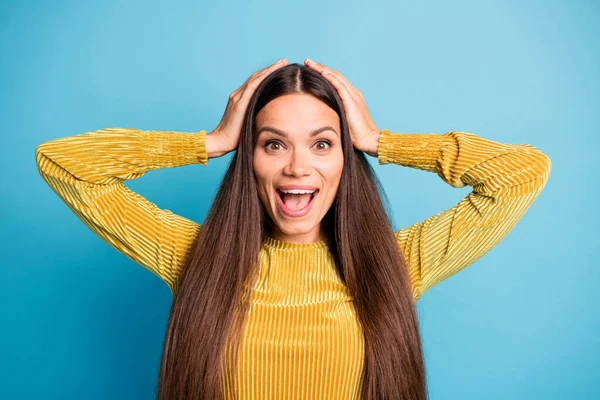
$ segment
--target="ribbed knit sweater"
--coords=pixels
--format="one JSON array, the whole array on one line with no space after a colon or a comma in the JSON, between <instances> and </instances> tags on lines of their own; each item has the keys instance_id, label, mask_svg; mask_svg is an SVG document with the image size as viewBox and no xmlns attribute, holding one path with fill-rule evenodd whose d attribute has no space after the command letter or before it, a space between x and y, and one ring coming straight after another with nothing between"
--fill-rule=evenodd
<instances>
[{"instance_id":1,"label":"ribbed knit sweater","mask_svg":"<svg viewBox=\"0 0 600 400\"><path fill-rule=\"evenodd\" d=\"M227 398L250 399L358 399L364 358L363 334L350 294L336 271L335 265L325 241L307 244L284 242L268 236L260 250L260 273L253 290L237 366L234 370L226 363L222 384ZM545 186L551 170L551 162L548 156L531 145L498 143L467 132L451 131L444 134L430 133L395 133L383 128L379 141L378 164L394 164L434 172L446 183L457 188L472 186L472 191L457 204L426 219L394 233L409 268L413 297L415 302L431 287L471 265L501 241L524 215ZM100 238L137 263L163 279L173 293L186 255L203 226L159 207L125 186L124 181L139 178L150 170L195 164L208 165L205 130L193 133L122 128L108 128L47 141L36 148L36 159L40 175L76 215ZM237 388L232 385L234 371L240 384Z\"/></svg>"}]
</instances>

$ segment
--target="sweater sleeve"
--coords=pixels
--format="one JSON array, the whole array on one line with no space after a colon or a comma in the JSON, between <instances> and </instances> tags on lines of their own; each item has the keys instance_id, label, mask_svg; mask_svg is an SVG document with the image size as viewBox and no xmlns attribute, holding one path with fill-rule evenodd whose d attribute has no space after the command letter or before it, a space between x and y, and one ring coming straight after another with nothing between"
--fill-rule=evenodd
<instances>
[{"instance_id":1,"label":"sweater sleeve","mask_svg":"<svg viewBox=\"0 0 600 400\"><path fill-rule=\"evenodd\" d=\"M142 130L131 128L107 128L48 141L39 145L35 152L38 170L44 180L77 216L99 237L120 252L163 279L173 292L183 263L201 228L200 224L161 208L125 186L124 181L139 178L150 170L195 164L208 165L206 146L206 131L191 133L164 131Z\"/></svg>"},{"instance_id":2,"label":"sweater sleeve","mask_svg":"<svg viewBox=\"0 0 600 400\"><path fill-rule=\"evenodd\" d=\"M457 188L472 186L472 191L456 205L424 220L395 232L395 236L407 262L410 272L414 301L418 300L428 289L462 270L479 259L506 237L509 232L524 215L545 186L551 170L551 161L547 155L531 145L523 144L502 144L467 132L451 131L444 134L429 133L425 134L395 133L383 129L379 141L378 160L381 165L391 163L436 173L446 183Z\"/></svg>"}]
</instances>

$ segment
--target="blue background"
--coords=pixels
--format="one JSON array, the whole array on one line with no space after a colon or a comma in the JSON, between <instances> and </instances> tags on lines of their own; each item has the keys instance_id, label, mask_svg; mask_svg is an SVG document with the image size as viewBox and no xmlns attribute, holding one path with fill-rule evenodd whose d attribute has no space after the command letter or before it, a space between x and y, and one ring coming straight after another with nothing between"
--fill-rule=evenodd
<instances>
[{"instance_id":1,"label":"blue background","mask_svg":"<svg viewBox=\"0 0 600 400\"><path fill-rule=\"evenodd\" d=\"M97 238L39 177L33 150L44 141L107 127L129 127L190 132L213 129L221 119L229 94L255 71L283 57L300 64L307 56L340 71L363 93L377 126L397 132L438 133L459 129L501 142L532 144L550 156L553 168L546 188L520 222L500 244L476 263L428 291L418 303L431 399L600 399L599 363L600 349L598 241L597 170L599 111L600 6L594 1L433 1L409 2L301 1L172 2L100 1L4 1L0 7L0 110L2 122L2 265L0 269L0 397L8 399L149 399L153 397L171 297L165 283ZM126 185L163 207L202 223L232 154L200 165L154 171ZM411 225L458 203L472 188L453 188L429 172L391 165L380 166L370 157L393 205L395 228Z\"/></svg>"}]
</instances>

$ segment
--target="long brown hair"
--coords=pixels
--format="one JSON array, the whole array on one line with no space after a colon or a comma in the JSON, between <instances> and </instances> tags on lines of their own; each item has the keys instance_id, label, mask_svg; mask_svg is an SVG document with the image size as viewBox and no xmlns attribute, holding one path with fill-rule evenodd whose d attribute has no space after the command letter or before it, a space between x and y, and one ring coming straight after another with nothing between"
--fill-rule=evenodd
<instances>
[{"instance_id":1,"label":"long brown hair","mask_svg":"<svg viewBox=\"0 0 600 400\"><path fill-rule=\"evenodd\" d=\"M197 240L190 253L177 284L169 317L160 368L157 391L159 400L200 399L222 399L222 368L227 340L232 342L236 354L248 306L249 291L257 275L259 254L263 240L271 233L272 222L259 199L253 169L253 149L257 142L255 119L258 112L270 101L280 96L293 93L306 93L322 101L338 113L341 127L344 164L340 183L334 202L320 223L323 237L331 251L339 274L351 293L365 336L365 360L362 379L362 399L379 399L423 400L427 398L424 362L417 316L405 260L397 244L381 195L385 193L364 154L353 147L342 102L335 88L317 72L298 64L290 64L273 72L260 83L249 102L238 146L224 177Z\"/></svg>"}]
</instances>

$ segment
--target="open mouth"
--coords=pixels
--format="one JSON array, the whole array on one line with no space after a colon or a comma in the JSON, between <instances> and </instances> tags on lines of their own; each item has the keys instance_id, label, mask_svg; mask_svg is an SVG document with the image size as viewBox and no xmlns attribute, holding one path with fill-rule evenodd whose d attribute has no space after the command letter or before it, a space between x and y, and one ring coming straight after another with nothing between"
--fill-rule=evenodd
<instances>
[{"instance_id":1,"label":"open mouth","mask_svg":"<svg viewBox=\"0 0 600 400\"><path fill-rule=\"evenodd\" d=\"M285 193L279 189L277 189L277 202L284 215L291 217L300 217L306 215L311 209L319 193L318 189L311 193L300 193L302 194Z\"/></svg>"}]
</instances>

